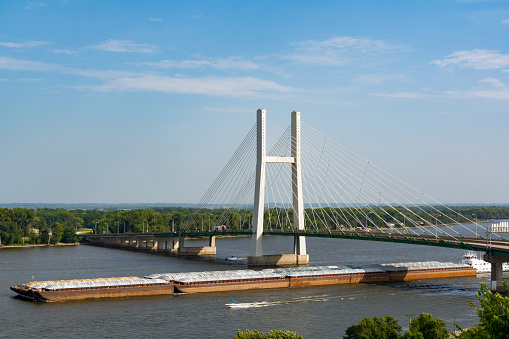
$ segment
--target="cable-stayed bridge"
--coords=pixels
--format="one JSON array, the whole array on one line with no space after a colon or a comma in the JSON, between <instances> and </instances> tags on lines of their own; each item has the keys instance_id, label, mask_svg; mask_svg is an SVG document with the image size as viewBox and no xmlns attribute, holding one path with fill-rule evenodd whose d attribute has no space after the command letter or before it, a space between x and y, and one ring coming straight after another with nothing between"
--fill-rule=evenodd
<instances>
[{"instance_id":1,"label":"cable-stayed bridge","mask_svg":"<svg viewBox=\"0 0 509 339\"><path fill-rule=\"evenodd\" d=\"M257 112L257 120L228 162L198 204L196 213L192 215L172 232L151 235L156 239L179 237L183 249L183 236L250 235L252 239L250 265L270 266L277 264L305 264L309 262L305 241L306 237L325 237L438 246L486 252L485 259L492 263L492 280L501 284L502 263L509 261L509 241L493 228L486 228L475 221L475 216L461 214L458 209L441 204L420 190L404 182L340 144L300 121L300 111L291 112L291 124L284 130L267 120L265 109ZM294 253L268 256L263 254L263 235L294 236ZM222 213L208 213L213 209Z\"/></svg>"},{"instance_id":2,"label":"cable-stayed bridge","mask_svg":"<svg viewBox=\"0 0 509 339\"><path fill-rule=\"evenodd\" d=\"M203 209L222 208L223 213L212 221L214 226L226 226L224 233L253 235L250 264L274 264L270 258L263 260L263 235L282 235L295 237L294 264L306 263L305 237L327 237L428 245L484 251L497 267L509 259L509 242L499 234L475 222L473 215L463 215L453 208L440 203L423 192L395 177L379 167L309 126L300 122L300 112L292 112L291 125L282 130L267 119L265 110L257 110L257 121L200 202L198 207ZM191 235L210 234L213 230L198 231L203 223L198 214L185 222L180 231Z\"/></svg>"}]
</instances>

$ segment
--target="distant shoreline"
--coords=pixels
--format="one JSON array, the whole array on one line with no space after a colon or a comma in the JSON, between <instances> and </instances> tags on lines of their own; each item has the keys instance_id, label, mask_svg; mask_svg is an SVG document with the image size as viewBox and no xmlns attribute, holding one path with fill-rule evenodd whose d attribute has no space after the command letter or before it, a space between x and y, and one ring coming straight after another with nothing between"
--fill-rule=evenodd
<instances>
[{"instance_id":1,"label":"distant shoreline","mask_svg":"<svg viewBox=\"0 0 509 339\"><path fill-rule=\"evenodd\" d=\"M51 247L70 246L76 246L80 244L78 243L58 243L56 244L39 244L19 245L0 245L0 249L11 248L20 248L39 247Z\"/></svg>"}]
</instances>

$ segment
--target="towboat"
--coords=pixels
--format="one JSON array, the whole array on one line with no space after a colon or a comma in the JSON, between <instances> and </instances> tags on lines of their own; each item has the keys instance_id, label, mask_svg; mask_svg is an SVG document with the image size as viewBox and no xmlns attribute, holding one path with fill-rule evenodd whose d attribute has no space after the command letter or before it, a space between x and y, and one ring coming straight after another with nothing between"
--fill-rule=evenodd
<instances>
[{"instance_id":1,"label":"towboat","mask_svg":"<svg viewBox=\"0 0 509 339\"><path fill-rule=\"evenodd\" d=\"M491 263L488 262L483 260L483 254L480 254L479 258L478 259L477 253L473 251L466 252L463 256L461 263L469 266L477 270L478 273L487 273L491 272ZM509 263L503 263L503 271L509 271Z\"/></svg>"}]
</instances>

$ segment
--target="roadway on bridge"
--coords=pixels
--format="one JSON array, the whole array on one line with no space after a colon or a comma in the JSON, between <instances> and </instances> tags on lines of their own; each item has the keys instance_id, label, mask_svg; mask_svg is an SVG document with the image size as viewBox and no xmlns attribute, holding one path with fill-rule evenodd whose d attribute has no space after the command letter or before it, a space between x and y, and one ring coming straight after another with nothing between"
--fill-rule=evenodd
<instances>
[{"instance_id":1,"label":"roadway on bridge","mask_svg":"<svg viewBox=\"0 0 509 339\"><path fill-rule=\"evenodd\" d=\"M457 237L447 236L423 235L379 232L381 231L357 230L301 230L301 231L274 229L265 229L263 235L270 236L299 236L312 237L335 238L359 240L391 242L431 246L445 247L477 251L482 251L487 253L509 257L509 240L493 240L481 238ZM188 230L180 232L161 232L117 234L106 234L88 235L85 237L120 237L127 235L141 237L180 237L178 236L191 237L222 236L252 236L251 230L235 230L213 231Z\"/></svg>"}]
</instances>

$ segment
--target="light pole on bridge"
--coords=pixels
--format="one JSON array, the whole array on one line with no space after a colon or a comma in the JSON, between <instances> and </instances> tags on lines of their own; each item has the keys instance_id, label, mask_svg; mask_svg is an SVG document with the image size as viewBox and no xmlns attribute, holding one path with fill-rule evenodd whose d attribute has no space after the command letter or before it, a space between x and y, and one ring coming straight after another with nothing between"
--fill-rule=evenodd
<instances>
[{"instance_id":1,"label":"light pole on bridge","mask_svg":"<svg viewBox=\"0 0 509 339\"><path fill-rule=\"evenodd\" d=\"M474 215L474 221L476 228L476 238L478 237L477 226L478 226L477 219L477 214L472 214L473 217Z\"/></svg>"}]
</instances>

